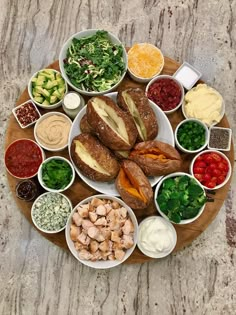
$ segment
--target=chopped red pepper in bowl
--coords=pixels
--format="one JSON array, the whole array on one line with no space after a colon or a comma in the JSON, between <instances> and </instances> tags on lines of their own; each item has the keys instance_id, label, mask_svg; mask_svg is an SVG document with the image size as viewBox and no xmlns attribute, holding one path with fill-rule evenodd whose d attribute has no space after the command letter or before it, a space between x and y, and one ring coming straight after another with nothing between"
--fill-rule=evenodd
<instances>
[{"instance_id":1,"label":"chopped red pepper in bowl","mask_svg":"<svg viewBox=\"0 0 236 315\"><path fill-rule=\"evenodd\" d=\"M184 90L182 85L176 79L171 76L167 75L161 75L156 77L150 81L146 88L146 93L147 97L163 110L166 114L169 114L177 110L182 104L184 96Z\"/></svg>"}]
</instances>

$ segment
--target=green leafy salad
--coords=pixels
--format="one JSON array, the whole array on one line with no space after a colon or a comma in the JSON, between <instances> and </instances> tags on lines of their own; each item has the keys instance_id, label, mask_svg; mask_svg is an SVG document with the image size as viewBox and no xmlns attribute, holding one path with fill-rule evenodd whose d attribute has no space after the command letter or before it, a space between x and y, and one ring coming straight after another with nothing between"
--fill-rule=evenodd
<instances>
[{"instance_id":1,"label":"green leafy salad","mask_svg":"<svg viewBox=\"0 0 236 315\"><path fill-rule=\"evenodd\" d=\"M121 45L112 44L107 31L97 31L95 35L78 39L77 38L73 38L71 46L67 49L67 57L64 61L64 65L65 71L72 84L78 88L87 91L104 91L111 88L113 86L119 81L125 70L125 63L123 57L123 49Z\"/></svg>"},{"instance_id":2,"label":"green leafy salad","mask_svg":"<svg viewBox=\"0 0 236 315\"><path fill-rule=\"evenodd\" d=\"M206 197L203 189L196 181L196 180L186 175L181 176L177 176L172 178L168 178L164 180L160 188L157 198L157 202L161 211L172 221L176 223L180 223L180 221L186 219L190 219L196 216L206 201Z\"/></svg>"},{"instance_id":3,"label":"green leafy salad","mask_svg":"<svg viewBox=\"0 0 236 315\"><path fill-rule=\"evenodd\" d=\"M70 165L65 161L57 159L53 159L42 165L42 179L45 185L49 188L58 190L60 189L64 189L70 182L72 178L72 170Z\"/></svg>"}]
</instances>

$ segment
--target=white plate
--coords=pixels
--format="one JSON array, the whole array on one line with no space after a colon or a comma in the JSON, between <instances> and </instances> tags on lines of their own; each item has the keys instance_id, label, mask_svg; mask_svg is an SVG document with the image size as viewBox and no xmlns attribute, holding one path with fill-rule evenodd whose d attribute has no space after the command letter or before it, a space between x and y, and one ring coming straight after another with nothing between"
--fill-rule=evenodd
<instances>
[{"instance_id":1,"label":"white plate","mask_svg":"<svg viewBox=\"0 0 236 315\"><path fill-rule=\"evenodd\" d=\"M149 102L156 115L158 126L158 134L156 140L164 142L174 146L174 136L172 128L170 123L167 117L161 109L151 101L149 99ZM71 160L77 173L85 183L97 191L109 195L116 196L120 196L115 186L115 181L107 182L100 182L94 181L83 175L73 162L72 158ZM73 138L81 133L80 126L80 122L83 116L85 115L87 106L84 106L75 118L70 131L69 138L68 146L70 158L71 158L71 154L70 149ZM156 176L154 177L149 177L149 180L152 187L164 176ZM117 92L105 94L109 97L116 102Z\"/></svg>"}]
</instances>

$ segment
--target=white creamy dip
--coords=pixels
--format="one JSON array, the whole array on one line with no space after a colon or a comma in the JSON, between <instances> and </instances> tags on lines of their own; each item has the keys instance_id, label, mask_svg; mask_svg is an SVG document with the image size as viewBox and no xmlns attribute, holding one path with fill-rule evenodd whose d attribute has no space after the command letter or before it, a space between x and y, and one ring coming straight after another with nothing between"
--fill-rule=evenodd
<instances>
[{"instance_id":1,"label":"white creamy dip","mask_svg":"<svg viewBox=\"0 0 236 315\"><path fill-rule=\"evenodd\" d=\"M147 218L140 224L139 228L138 245L141 251L146 255L155 258L160 258L168 255L174 248L176 244L177 239L176 232L174 228L171 223L167 222L164 218L156 216L151 217Z\"/></svg>"}]
</instances>

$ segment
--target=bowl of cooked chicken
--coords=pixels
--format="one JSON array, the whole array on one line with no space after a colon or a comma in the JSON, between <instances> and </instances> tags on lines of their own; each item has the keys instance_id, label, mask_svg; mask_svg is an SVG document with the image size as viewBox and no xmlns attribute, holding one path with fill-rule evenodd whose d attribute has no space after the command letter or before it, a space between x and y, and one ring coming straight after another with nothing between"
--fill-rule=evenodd
<instances>
[{"instance_id":1,"label":"bowl of cooked chicken","mask_svg":"<svg viewBox=\"0 0 236 315\"><path fill-rule=\"evenodd\" d=\"M138 223L135 215L131 208L126 205L123 201L116 197L102 194L92 196L85 199L76 205L68 219L65 232L67 244L71 252L76 259L87 266L98 269L105 269L117 266L125 261L131 255L135 248L137 241Z\"/></svg>"}]
</instances>

